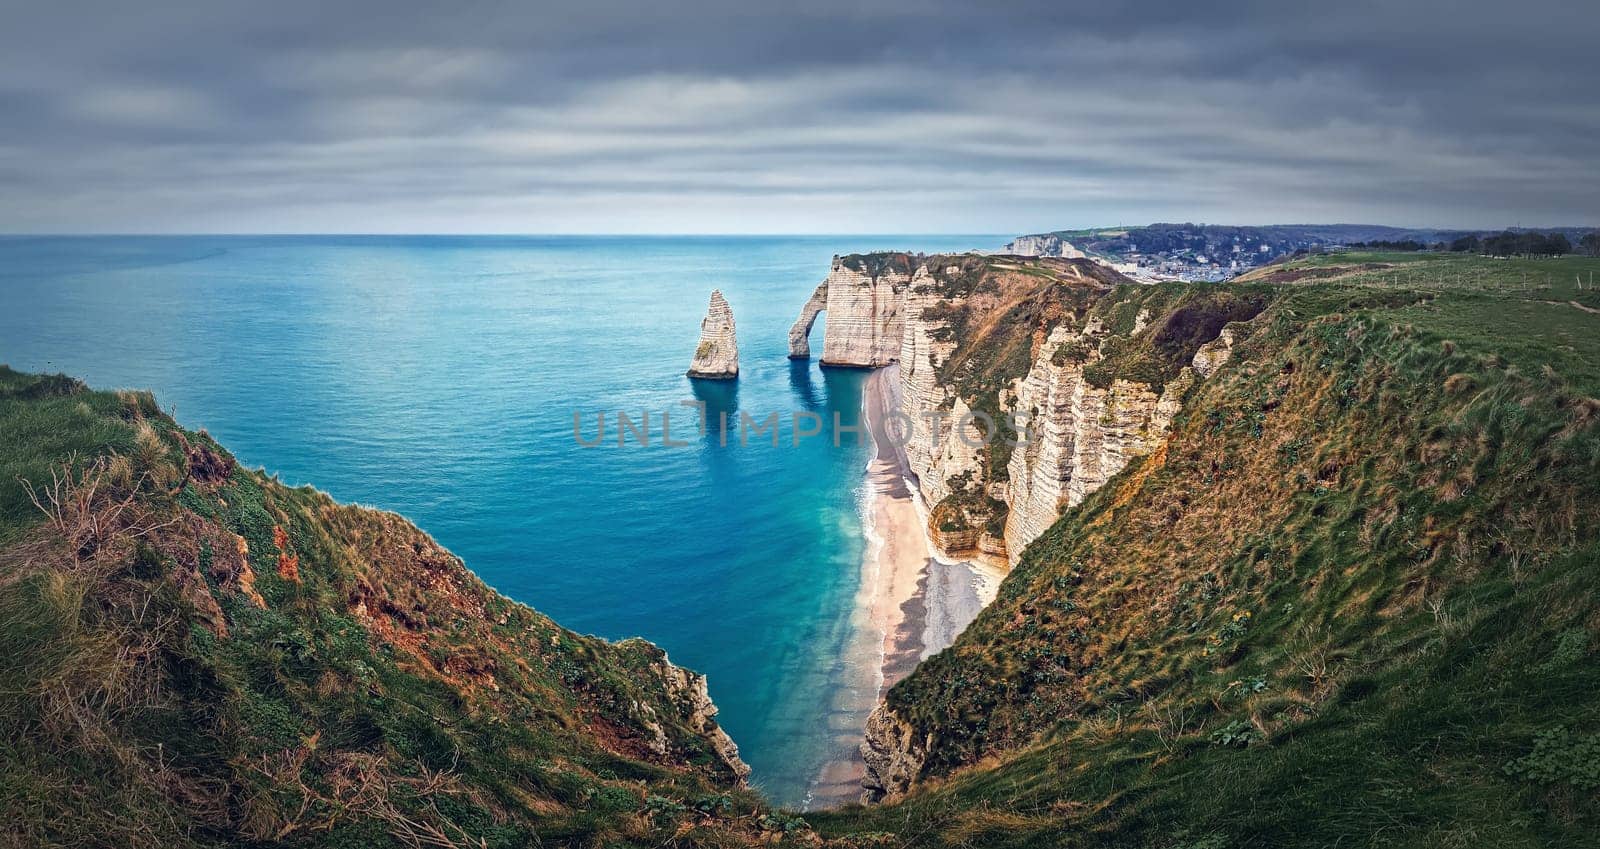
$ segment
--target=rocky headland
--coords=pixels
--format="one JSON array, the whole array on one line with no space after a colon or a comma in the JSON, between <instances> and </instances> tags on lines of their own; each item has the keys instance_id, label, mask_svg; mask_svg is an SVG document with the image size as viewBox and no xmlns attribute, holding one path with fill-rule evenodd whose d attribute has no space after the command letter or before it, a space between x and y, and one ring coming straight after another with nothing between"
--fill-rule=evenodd
<instances>
[{"instance_id":1,"label":"rocky headland","mask_svg":"<svg viewBox=\"0 0 1600 849\"><path fill-rule=\"evenodd\" d=\"M827 316L821 363L832 366L881 367L898 359L903 329L901 313L907 289L917 265L917 257L902 252L835 257L828 275L813 292L790 331L789 358L804 359L809 357L809 334L818 314L825 311Z\"/></svg>"},{"instance_id":2,"label":"rocky headland","mask_svg":"<svg viewBox=\"0 0 1600 849\"><path fill-rule=\"evenodd\" d=\"M806 356L809 330L819 311L829 312L823 342L825 366L888 367L868 381L868 416L876 440L884 440L881 423L892 413L911 430L868 473L875 496L868 584L882 596L868 606L882 635L885 690L921 659L949 645L977 611L941 609L964 599L981 607L993 593L979 589L983 567L1011 568L1031 542L1135 459L1157 449L1194 384L1218 370L1261 306L1257 301L1204 291L1173 302L1089 259L1006 256L880 254L837 258L791 330L790 356ZM919 749L881 705L867 723L862 763L868 800L899 793ZM913 505L918 506L916 540L901 536ZM964 571L951 585L934 567L955 563ZM913 496L898 513L893 491L908 486ZM929 622L945 622L947 635L927 633ZM891 576L915 573L913 584Z\"/></svg>"},{"instance_id":3,"label":"rocky headland","mask_svg":"<svg viewBox=\"0 0 1600 849\"><path fill-rule=\"evenodd\" d=\"M871 367L899 363L898 410L913 427L904 449L911 477L928 509L928 532L936 555L1007 567L1014 565L1027 543L1137 457L1155 450L1192 383L1220 367L1239 328L1223 329L1224 322L1252 316L1259 305L1220 305L1216 315L1193 309L1172 320L1182 326L1169 327L1136 295L1145 288L1099 263L1079 258L956 255L920 257L902 254L838 257L791 331L791 357L808 352L807 332L819 311L828 310L823 364Z\"/></svg>"}]
</instances>

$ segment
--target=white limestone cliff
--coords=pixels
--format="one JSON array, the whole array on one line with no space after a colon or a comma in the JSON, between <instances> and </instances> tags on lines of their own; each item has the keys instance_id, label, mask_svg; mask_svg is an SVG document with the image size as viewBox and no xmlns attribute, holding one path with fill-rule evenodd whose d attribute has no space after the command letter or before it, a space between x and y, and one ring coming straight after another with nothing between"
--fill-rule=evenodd
<instances>
[{"instance_id":1,"label":"white limestone cliff","mask_svg":"<svg viewBox=\"0 0 1600 849\"><path fill-rule=\"evenodd\" d=\"M1014 410L1026 421L1028 441L1014 450L1008 463L1006 545L1009 561L1014 566L1027 546L1057 520L1063 511L1077 505L1138 457L1160 446L1188 388L1194 383L1194 373L1187 368L1158 393L1146 383L1114 378L1108 387L1097 387L1084 378L1084 368L1100 358L1099 346L1106 333L1097 322L1091 321L1081 332L1063 326L1054 330L1024 379L1018 380Z\"/></svg>"},{"instance_id":2,"label":"white limestone cliff","mask_svg":"<svg viewBox=\"0 0 1600 849\"><path fill-rule=\"evenodd\" d=\"M901 266L890 263L880 268L871 267L859 257L835 257L829 274L813 293L790 331L790 358L809 357L809 333L817 315L826 312L822 359L824 365L880 367L896 360L900 351L902 330L901 305L912 274Z\"/></svg>"},{"instance_id":3,"label":"white limestone cliff","mask_svg":"<svg viewBox=\"0 0 1600 849\"><path fill-rule=\"evenodd\" d=\"M969 416L969 405L941 375L941 369L964 343L949 323L959 302L924 263L907 275L905 267L878 256L835 258L828 277L814 290L790 332L790 357L809 357L809 332L818 314L827 311L823 364L876 367L899 361L901 410L913 429L906 445L907 460L930 516L930 540L941 555L1015 565L1025 548L1068 509L1084 500L1131 461L1160 445L1192 382L1212 373L1230 353L1240 326L1234 323L1194 355L1192 366L1161 387L1119 378L1100 388L1085 380L1084 369L1101 358L1100 349L1110 334L1098 320L1056 328L1034 353L1029 372L999 399L1002 407L1028 420L1031 440L1013 450L1003 473L984 467L988 455L981 430ZM1035 251L1076 251L1055 236L1024 237L1007 246ZM1128 335L1144 334L1154 318L1148 308L1139 310ZM994 518L1005 513L1003 533Z\"/></svg>"},{"instance_id":4,"label":"white limestone cliff","mask_svg":"<svg viewBox=\"0 0 1600 849\"><path fill-rule=\"evenodd\" d=\"M1071 243L1054 234L1037 234L1017 237L1002 248L1002 253L1011 255L1071 258L1082 258L1086 255Z\"/></svg>"},{"instance_id":5,"label":"white limestone cliff","mask_svg":"<svg viewBox=\"0 0 1600 849\"><path fill-rule=\"evenodd\" d=\"M736 379L739 370L737 341L734 319L731 308L719 290L714 290L711 295L708 311L701 325L701 337L690 367L687 373L690 378L715 379Z\"/></svg>"},{"instance_id":6,"label":"white limestone cliff","mask_svg":"<svg viewBox=\"0 0 1600 849\"><path fill-rule=\"evenodd\" d=\"M829 289L827 277L816 288L811 296L803 306L799 317L789 330L789 349L788 358L793 359L809 359L810 353L809 336L817 316L826 309Z\"/></svg>"},{"instance_id":7,"label":"white limestone cliff","mask_svg":"<svg viewBox=\"0 0 1600 849\"><path fill-rule=\"evenodd\" d=\"M964 440L956 430L968 414L970 408L956 396L954 388L939 382L938 368L958 346L948 325L927 310L942 301L929 270L920 267L907 288L903 310L903 334L899 352L902 412L911 420L912 432L905 449L909 466L916 476L923 499L931 507L950 494L949 478L978 471L982 435L968 419Z\"/></svg>"}]
</instances>

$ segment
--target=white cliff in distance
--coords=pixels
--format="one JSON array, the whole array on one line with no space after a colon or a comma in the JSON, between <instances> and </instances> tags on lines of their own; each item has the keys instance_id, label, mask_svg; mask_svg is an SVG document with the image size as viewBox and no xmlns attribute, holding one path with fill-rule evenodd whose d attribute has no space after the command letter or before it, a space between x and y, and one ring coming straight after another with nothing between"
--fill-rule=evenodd
<instances>
[{"instance_id":1,"label":"white cliff in distance","mask_svg":"<svg viewBox=\"0 0 1600 849\"><path fill-rule=\"evenodd\" d=\"M1011 255L1036 257L1084 258L1085 254L1070 242L1062 239L1057 234L1040 234L1017 237L1002 248L1002 253Z\"/></svg>"}]
</instances>

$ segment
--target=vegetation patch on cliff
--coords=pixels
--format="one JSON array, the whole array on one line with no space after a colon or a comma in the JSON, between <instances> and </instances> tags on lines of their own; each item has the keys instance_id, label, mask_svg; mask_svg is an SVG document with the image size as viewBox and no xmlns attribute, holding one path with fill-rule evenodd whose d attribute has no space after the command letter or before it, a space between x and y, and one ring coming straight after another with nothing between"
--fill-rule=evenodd
<instances>
[{"instance_id":1,"label":"vegetation patch on cliff","mask_svg":"<svg viewBox=\"0 0 1600 849\"><path fill-rule=\"evenodd\" d=\"M1167 283L1151 286L1124 285L1095 305L1092 315L1103 322L1108 334L1099 347L1100 357L1085 368L1084 377L1092 385L1105 389L1118 379L1146 384L1157 394L1190 363L1201 346L1216 338L1226 324L1252 319L1264 309L1273 292L1265 286L1222 286L1200 283ZM1061 352L1063 357L1074 357L1074 352ZM1140 328L1140 316L1149 324Z\"/></svg>"},{"instance_id":2,"label":"vegetation patch on cliff","mask_svg":"<svg viewBox=\"0 0 1600 849\"><path fill-rule=\"evenodd\" d=\"M842 266L853 271L866 274L870 278L876 279L892 271L909 277L922 262L922 255L902 252L876 252L865 254L852 254L841 257L839 261Z\"/></svg>"}]
</instances>

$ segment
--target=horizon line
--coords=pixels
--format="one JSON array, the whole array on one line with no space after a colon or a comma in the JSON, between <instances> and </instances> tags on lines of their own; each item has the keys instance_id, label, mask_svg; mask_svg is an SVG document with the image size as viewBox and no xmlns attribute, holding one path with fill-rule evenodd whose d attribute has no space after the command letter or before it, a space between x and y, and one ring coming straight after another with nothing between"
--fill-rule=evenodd
<instances>
[{"instance_id":1,"label":"horizon line","mask_svg":"<svg viewBox=\"0 0 1600 849\"><path fill-rule=\"evenodd\" d=\"M1141 224L1127 223L1043 229L987 232L935 231L859 231L855 232L787 231L717 232L713 231L478 231L474 232L376 231L224 231L0 231L0 239L55 238L150 238L229 237L274 238L299 237L349 237L372 238L388 237L469 238L493 237L512 238L773 238L956 237L1003 238L1076 232L1105 231L1166 225L1251 228L1280 227L1369 227L1416 231L1421 230L1475 232L1571 229L1600 229L1600 224L1556 224L1534 225L1518 224L1488 227L1468 227L1438 224L1424 225L1404 225L1353 221L1245 223L1164 220Z\"/></svg>"}]
</instances>

